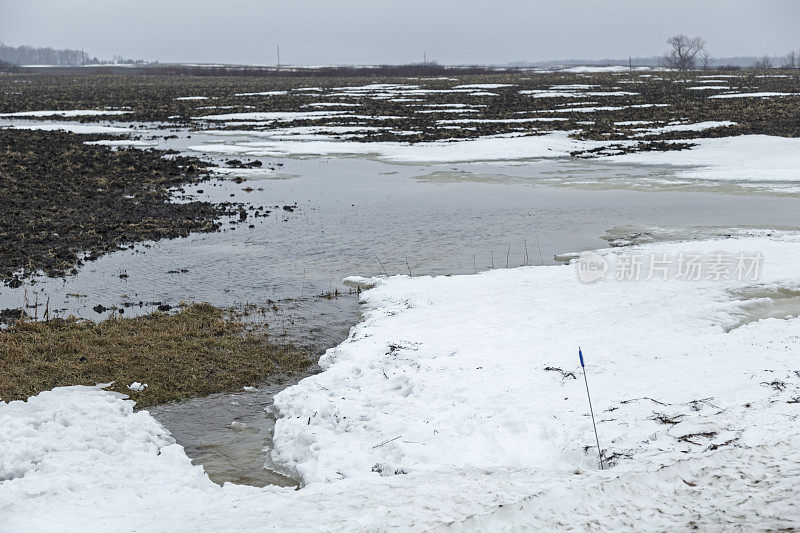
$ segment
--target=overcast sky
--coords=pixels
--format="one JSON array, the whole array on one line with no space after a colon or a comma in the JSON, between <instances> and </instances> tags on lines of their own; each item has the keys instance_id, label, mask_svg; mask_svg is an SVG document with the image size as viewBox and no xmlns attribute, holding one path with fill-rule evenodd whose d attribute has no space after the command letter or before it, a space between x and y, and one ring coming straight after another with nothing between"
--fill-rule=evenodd
<instances>
[{"instance_id":1,"label":"overcast sky","mask_svg":"<svg viewBox=\"0 0 800 533\"><path fill-rule=\"evenodd\" d=\"M279 1L205 0L0 0L0 40L9 45L25 44L81 49L104 59L116 54L131 58L169 62L210 62L272 64L276 61L276 44L281 46L281 63L304 65L401 63L421 61L424 55L445 64L500 64L512 61L534 61L577 58L595 59L661 55L666 38L675 33L704 36L711 56L781 55L800 46L800 0L419 0L375 1L345 0L285 0Z\"/></svg>"}]
</instances>

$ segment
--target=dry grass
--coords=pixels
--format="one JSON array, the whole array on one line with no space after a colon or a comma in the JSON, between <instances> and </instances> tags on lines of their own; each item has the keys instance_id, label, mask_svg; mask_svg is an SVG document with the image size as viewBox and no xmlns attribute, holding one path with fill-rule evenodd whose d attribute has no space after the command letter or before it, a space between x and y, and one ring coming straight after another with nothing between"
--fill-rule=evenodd
<instances>
[{"instance_id":1,"label":"dry grass","mask_svg":"<svg viewBox=\"0 0 800 533\"><path fill-rule=\"evenodd\" d=\"M308 368L313 362L308 354L291 346L271 344L263 328L249 326L234 313L206 304L193 304L175 314L156 313L136 318L113 318L102 322L53 320L49 322L20 322L0 332L0 398L6 401L26 398L53 387L78 384L89 385L114 381L110 389L128 394L142 407L229 390L241 390L243 385L253 385L278 374L298 372ZM136 381L149 384L142 392L129 391L126 386Z\"/></svg>"}]
</instances>

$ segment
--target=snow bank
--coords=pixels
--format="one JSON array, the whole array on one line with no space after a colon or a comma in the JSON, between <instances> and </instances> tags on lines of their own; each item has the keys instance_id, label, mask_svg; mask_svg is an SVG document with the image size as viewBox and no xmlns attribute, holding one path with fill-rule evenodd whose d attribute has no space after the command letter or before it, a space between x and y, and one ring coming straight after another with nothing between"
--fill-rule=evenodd
<instances>
[{"instance_id":1,"label":"snow bank","mask_svg":"<svg viewBox=\"0 0 800 533\"><path fill-rule=\"evenodd\" d=\"M593 284L579 283L573 267L554 266L495 271L475 276L390 278L364 294L364 318L346 341L325 354L319 363L325 371L278 395L275 402L282 416L276 425L274 459L293 466L306 481L330 481L368 471L377 464L382 471L436 470L443 465L456 468L533 467L562 469L591 468L597 459L583 450L594 443L581 383L563 372L578 374L577 345L584 345L601 414L600 431L610 451L668 464L689 452L734 438L760 442L768 434L778 442L783 434L800 434L800 427L778 421L784 408L753 414L742 407L745 402L768 402L775 392L760 384L772 374L800 386L800 376L791 377L800 352L800 340L792 332L800 319L762 321L725 333L742 315L742 300L732 295L755 287L800 290L795 258L800 259L800 239L796 236L788 243L763 238L654 245L643 250L668 253L689 252L761 253L767 256L759 280L736 282L662 280L631 282L609 280ZM675 439L691 432L718 432L698 446ZM682 425L663 424L652 419L654 412L678 416ZM714 407L689 408L692 401L712 396Z\"/></svg>"},{"instance_id":2,"label":"snow bank","mask_svg":"<svg viewBox=\"0 0 800 533\"><path fill-rule=\"evenodd\" d=\"M0 529L16 531L143 530L213 531L218 530L300 529L314 531L454 528L471 530L566 529L780 529L800 526L794 489L800 481L800 375L796 373L800 349L797 313L741 324L752 305L769 306L784 294L800 294L800 235L761 232L750 237L665 244L600 251L612 272L634 253L764 254L757 279L617 281L613 275L589 285L579 282L574 265L518 268L465 276L350 280L378 285L362 294L363 319L345 342L324 354L322 372L277 395L274 457L299 472L308 484L300 490L213 485L146 412L136 412L121 395L86 387L59 388L22 402L0 403ZM615 466L599 472L576 346L584 346L602 450Z\"/></svg>"},{"instance_id":3,"label":"snow bank","mask_svg":"<svg viewBox=\"0 0 800 533\"><path fill-rule=\"evenodd\" d=\"M655 165L671 165L679 167L692 167L679 170L675 175L682 178L727 181L800 181L800 139L761 135L745 135L732 137L696 139L688 141L694 145L691 149L676 151L631 153L602 158L607 161Z\"/></svg>"}]
</instances>

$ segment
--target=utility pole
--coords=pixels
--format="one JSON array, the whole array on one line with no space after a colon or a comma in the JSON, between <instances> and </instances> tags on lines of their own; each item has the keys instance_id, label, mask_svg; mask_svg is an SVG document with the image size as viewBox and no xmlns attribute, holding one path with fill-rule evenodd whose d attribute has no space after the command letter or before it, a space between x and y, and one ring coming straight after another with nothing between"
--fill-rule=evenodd
<instances>
[{"instance_id":1,"label":"utility pole","mask_svg":"<svg viewBox=\"0 0 800 533\"><path fill-rule=\"evenodd\" d=\"M424 56L423 65L425 65L426 67L427 63L427 58L426 53L424 53Z\"/></svg>"},{"instance_id":2,"label":"utility pole","mask_svg":"<svg viewBox=\"0 0 800 533\"><path fill-rule=\"evenodd\" d=\"M281 46L277 45L277 70L281 69L280 68L280 47Z\"/></svg>"}]
</instances>

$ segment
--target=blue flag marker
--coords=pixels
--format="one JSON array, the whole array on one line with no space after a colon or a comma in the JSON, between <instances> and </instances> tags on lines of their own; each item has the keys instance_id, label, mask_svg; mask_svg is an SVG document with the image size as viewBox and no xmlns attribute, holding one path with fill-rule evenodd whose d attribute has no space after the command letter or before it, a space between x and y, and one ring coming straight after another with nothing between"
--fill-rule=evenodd
<instances>
[{"instance_id":1,"label":"blue flag marker","mask_svg":"<svg viewBox=\"0 0 800 533\"><path fill-rule=\"evenodd\" d=\"M594 429L598 451L599 458L601 470L605 469L604 468L602 460L602 455L597 432L596 426L589 390L584 361L581 348L579 346L579 357L584 377L587 392L587 396L589 403L590 411Z\"/></svg>"}]
</instances>

